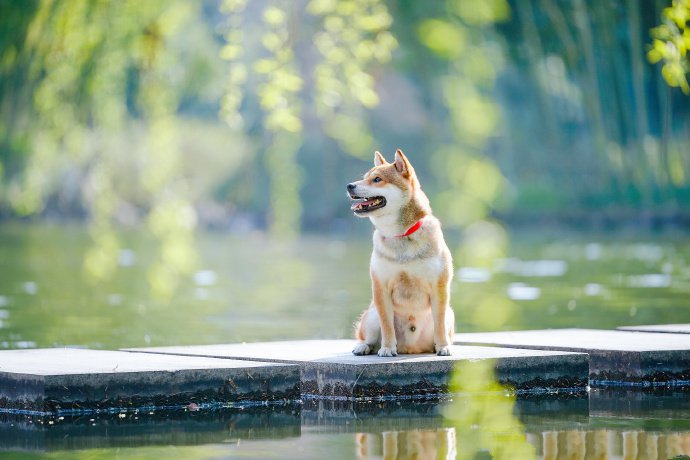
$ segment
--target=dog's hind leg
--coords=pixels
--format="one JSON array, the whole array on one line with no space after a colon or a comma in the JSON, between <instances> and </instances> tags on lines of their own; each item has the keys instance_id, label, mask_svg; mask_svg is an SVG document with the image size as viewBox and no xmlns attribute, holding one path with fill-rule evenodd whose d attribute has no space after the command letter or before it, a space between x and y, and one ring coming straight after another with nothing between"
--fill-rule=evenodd
<instances>
[{"instance_id":1,"label":"dog's hind leg","mask_svg":"<svg viewBox=\"0 0 690 460\"><path fill-rule=\"evenodd\" d=\"M359 341L352 350L353 354L358 355L367 355L376 352L380 346L380 322L378 314L374 308L368 308L362 315L357 323L355 335Z\"/></svg>"}]
</instances>

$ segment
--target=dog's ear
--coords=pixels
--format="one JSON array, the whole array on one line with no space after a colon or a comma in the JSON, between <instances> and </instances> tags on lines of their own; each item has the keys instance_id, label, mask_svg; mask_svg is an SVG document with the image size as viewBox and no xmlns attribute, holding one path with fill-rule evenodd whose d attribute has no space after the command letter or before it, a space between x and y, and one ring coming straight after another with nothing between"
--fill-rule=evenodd
<instances>
[{"instance_id":1,"label":"dog's ear","mask_svg":"<svg viewBox=\"0 0 690 460\"><path fill-rule=\"evenodd\" d=\"M397 171L405 177L409 177L412 169L408 160L400 149L397 149L395 155L395 167Z\"/></svg>"},{"instance_id":2,"label":"dog's ear","mask_svg":"<svg viewBox=\"0 0 690 460\"><path fill-rule=\"evenodd\" d=\"M377 166L381 166L387 164L387 162L383 156L379 151L376 151L375 154L374 161L374 165Z\"/></svg>"}]
</instances>

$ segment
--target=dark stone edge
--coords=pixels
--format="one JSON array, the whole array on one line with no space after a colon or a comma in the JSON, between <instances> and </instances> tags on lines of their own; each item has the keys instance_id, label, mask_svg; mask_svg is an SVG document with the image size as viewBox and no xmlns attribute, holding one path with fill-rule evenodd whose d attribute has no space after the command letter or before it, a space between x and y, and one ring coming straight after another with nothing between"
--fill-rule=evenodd
<instances>
[{"instance_id":1,"label":"dark stone edge","mask_svg":"<svg viewBox=\"0 0 690 460\"><path fill-rule=\"evenodd\" d=\"M590 376L590 386L593 388L598 388L602 389L609 388L653 389L671 389L690 388L690 372L680 373L672 373L661 371L657 371L652 374L641 377L634 377L620 373L606 372L597 373Z\"/></svg>"},{"instance_id":2,"label":"dark stone edge","mask_svg":"<svg viewBox=\"0 0 690 460\"><path fill-rule=\"evenodd\" d=\"M128 372L93 375L85 374L46 376L30 376L29 384L24 387L25 378L16 378L18 374L0 373L0 412L35 415L93 413L143 409L154 410L180 409L190 405L207 408L220 407L247 407L271 404L284 404L301 400L301 387L299 366L288 366L241 369L201 369L152 372L142 376L137 372Z\"/></svg>"},{"instance_id":3,"label":"dark stone edge","mask_svg":"<svg viewBox=\"0 0 690 460\"><path fill-rule=\"evenodd\" d=\"M640 352L630 355L625 359L616 359L620 353L599 354L591 357L592 365L590 371L590 386L598 388L614 387L645 388L681 388L690 386L690 351L684 350L660 350Z\"/></svg>"},{"instance_id":4,"label":"dark stone edge","mask_svg":"<svg viewBox=\"0 0 690 460\"><path fill-rule=\"evenodd\" d=\"M351 400L407 400L414 399L425 400L442 398L452 394L449 384L457 361L447 361L444 369L433 372L420 372L413 374L393 374L388 382L380 383L391 372L382 372L376 376L363 376L367 367L341 364L320 369L314 364L302 367L302 397L314 399ZM516 394L522 396L552 394L572 395L578 397L587 393L589 361L586 354L568 356L564 363L562 354L551 357L540 357L536 360L532 357L516 358L527 361L527 378L520 378L519 373L525 373L525 367L512 365L501 366L501 360L495 360L497 380L500 384ZM563 368L567 369L566 375L550 378L541 376L550 373L556 373Z\"/></svg>"}]
</instances>

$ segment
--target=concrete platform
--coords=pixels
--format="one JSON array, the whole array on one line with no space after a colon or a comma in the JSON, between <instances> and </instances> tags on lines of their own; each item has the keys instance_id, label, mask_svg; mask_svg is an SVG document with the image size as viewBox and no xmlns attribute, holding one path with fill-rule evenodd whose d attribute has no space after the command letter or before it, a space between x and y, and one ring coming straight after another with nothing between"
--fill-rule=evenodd
<instances>
[{"instance_id":1,"label":"concrete platform","mask_svg":"<svg viewBox=\"0 0 690 460\"><path fill-rule=\"evenodd\" d=\"M584 391L587 385L588 355L570 353L483 347L452 346L452 357L439 357L434 354L408 355L386 358L375 356L355 356L350 352L356 341L350 340L308 340L301 341L272 342L179 347L164 347L128 349L128 351L264 361L298 364L301 370L302 394L306 396L345 399L369 398L382 399L398 399L424 397L448 393L451 375L458 362L493 360L499 382L510 386L518 392L537 392L565 390Z\"/></svg>"},{"instance_id":2,"label":"concrete platform","mask_svg":"<svg viewBox=\"0 0 690 460\"><path fill-rule=\"evenodd\" d=\"M145 407L181 407L190 404L248 404L255 402L295 400L299 398L299 369L295 366L279 365L267 363L174 356L133 354L124 352L77 349L32 349L0 351L0 411L27 411L35 413L62 413Z\"/></svg>"},{"instance_id":3,"label":"concrete platform","mask_svg":"<svg viewBox=\"0 0 690 460\"><path fill-rule=\"evenodd\" d=\"M690 324L666 324L662 325L652 325L630 326L620 327L616 328L617 330L630 331L646 332L667 333L686 334L690 334Z\"/></svg>"},{"instance_id":4,"label":"concrete platform","mask_svg":"<svg viewBox=\"0 0 690 460\"><path fill-rule=\"evenodd\" d=\"M603 388L615 386L630 387L690 387L690 335L582 329L553 329L503 332L455 334L455 343L464 344L476 344L548 350L557 350L589 353L590 357L590 386Z\"/></svg>"}]
</instances>

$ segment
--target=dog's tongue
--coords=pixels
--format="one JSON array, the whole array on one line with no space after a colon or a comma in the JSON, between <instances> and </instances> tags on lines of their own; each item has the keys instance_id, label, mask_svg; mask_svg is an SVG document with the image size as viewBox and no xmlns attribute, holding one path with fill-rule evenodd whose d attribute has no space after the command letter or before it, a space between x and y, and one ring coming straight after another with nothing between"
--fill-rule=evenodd
<instances>
[{"instance_id":1,"label":"dog's tongue","mask_svg":"<svg viewBox=\"0 0 690 460\"><path fill-rule=\"evenodd\" d=\"M371 205L375 203L375 199L365 199L367 200L358 201L352 204L351 209L353 211L361 208L367 206Z\"/></svg>"}]
</instances>

